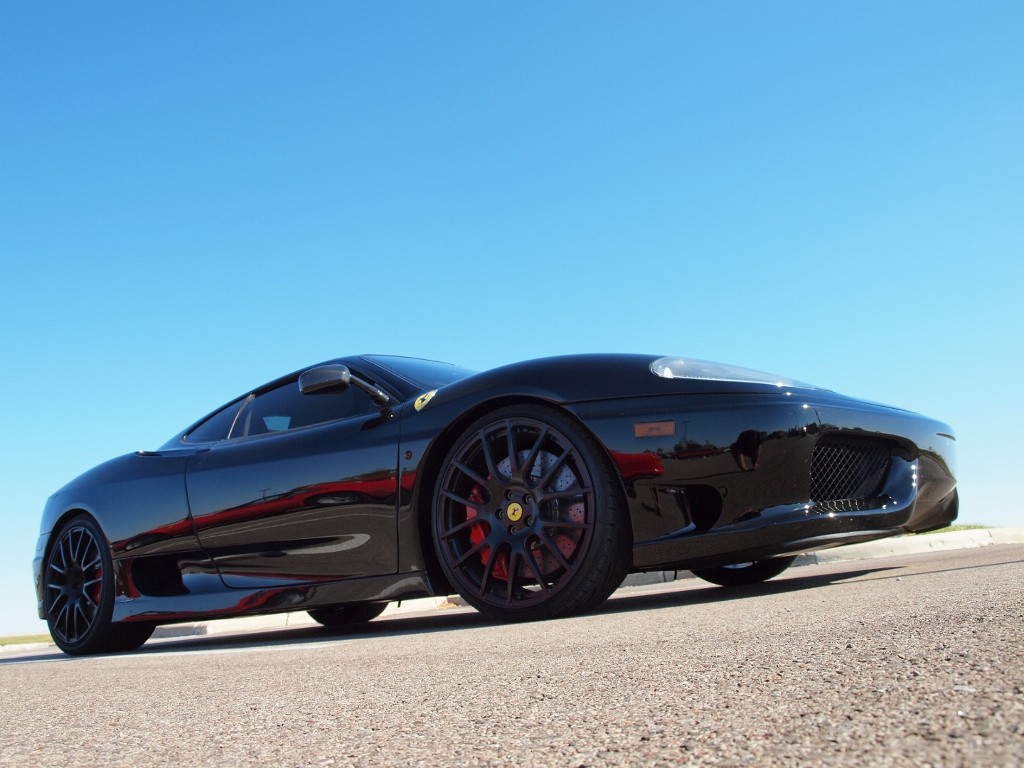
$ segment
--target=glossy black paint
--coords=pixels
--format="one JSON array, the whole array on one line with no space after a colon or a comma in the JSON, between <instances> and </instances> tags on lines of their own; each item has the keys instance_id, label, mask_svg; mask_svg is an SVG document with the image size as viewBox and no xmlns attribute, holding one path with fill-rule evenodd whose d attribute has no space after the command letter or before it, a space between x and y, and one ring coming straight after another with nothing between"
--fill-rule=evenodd
<instances>
[{"instance_id":1,"label":"glossy black paint","mask_svg":"<svg viewBox=\"0 0 1024 768\"><path fill-rule=\"evenodd\" d=\"M430 506L441 461L468 423L506 404L541 402L561 407L597 439L618 472L631 521L634 570L704 567L826 547L940 526L956 518L955 441L949 426L906 411L854 400L824 390L726 381L659 378L648 370L655 355L584 355L525 362L471 376L439 388L428 402L417 401L429 388L372 356L333 360L388 396L389 402L362 415L289 431L240 438L189 442L189 427L157 451L123 456L87 472L55 493L46 504L35 560L37 590L42 598L41 563L61 522L84 511L95 519L110 542L116 577L113 620L170 622L443 594L450 590L434 559L430 534ZM809 469L815 445L824 435L868 436L891 445L891 466L882 488L866 509L835 511L809 498ZM258 394L298 378L300 370L253 391Z\"/></svg>"},{"instance_id":2,"label":"glossy black paint","mask_svg":"<svg viewBox=\"0 0 1024 768\"><path fill-rule=\"evenodd\" d=\"M186 475L186 486L194 524L201 547L210 554L228 587L259 587L393 573L398 569L395 550L397 485L396 448L399 441L398 421L392 416L367 415L301 429L220 442L191 459Z\"/></svg>"},{"instance_id":3,"label":"glossy black paint","mask_svg":"<svg viewBox=\"0 0 1024 768\"><path fill-rule=\"evenodd\" d=\"M618 402L626 413L646 408L645 420L675 419L678 434L664 438L637 438L627 432L630 425L601 402L575 405L570 409L594 431L614 456L642 456L657 460L653 466L626 479L625 486L632 512L635 544L634 564L638 569L683 568L811 550L913 530L926 530L949 522L956 515L955 484L950 464L955 442L947 425L908 412L856 401L821 390L786 389L778 392L719 395L699 395ZM888 484L882 494L891 498L872 510L839 512L817 509L809 497L809 468L816 439L825 434L865 435L892 442L895 454ZM688 515L678 496L691 490L704 508Z\"/></svg>"}]
</instances>

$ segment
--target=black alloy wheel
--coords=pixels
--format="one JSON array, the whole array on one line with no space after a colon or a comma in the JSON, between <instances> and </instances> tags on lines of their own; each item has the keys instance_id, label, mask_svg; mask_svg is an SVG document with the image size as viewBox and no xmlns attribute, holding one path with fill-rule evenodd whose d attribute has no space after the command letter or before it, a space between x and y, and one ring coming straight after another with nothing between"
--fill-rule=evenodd
<instances>
[{"instance_id":1,"label":"black alloy wheel","mask_svg":"<svg viewBox=\"0 0 1024 768\"><path fill-rule=\"evenodd\" d=\"M312 609L307 612L314 620L325 627L334 628L344 627L366 623L379 616L388 607L388 602L381 602L377 603L366 603L336 606L325 608Z\"/></svg>"},{"instance_id":2,"label":"black alloy wheel","mask_svg":"<svg viewBox=\"0 0 1024 768\"><path fill-rule=\"evenodd\" d=\"M456 442L441 467L432 510L432 526L436 553L451 584L467 602L485 614L504 620L537 620L578 613L598 605L620 585L631 563L631 534L619 483L601 446L571 418L556 408L540 405L506 406L471 425Z\"/></svg>"},{"instance_id":3,"label":"black alloy wheel","mask_svg":"<svg viewBox=\"0 0 1024 768\"><path fill-rule=\"evenodd\" d=\"M70 520L62 527L49 551L44 564L44 610L50 633L58 647L70 655L76 655L131 650L143 644L152 633L155 625L148 623L111 624L111 618L114 599L113 566L105 536L91 517L80 515Z\"/></svg>"},{"instance_id":4,"label":"black alloy wheel","mask_svg":"<svg viewBox=\"0 0 1024 768\"><path fill-rule=\"evenodd\" d=\"M714 567L691 570L693 574L702 579L721 586L730 587L757 584L777 576L787 569L795 560L796 556L786 556L757 561Z\"/></svg>"}]
</instances>

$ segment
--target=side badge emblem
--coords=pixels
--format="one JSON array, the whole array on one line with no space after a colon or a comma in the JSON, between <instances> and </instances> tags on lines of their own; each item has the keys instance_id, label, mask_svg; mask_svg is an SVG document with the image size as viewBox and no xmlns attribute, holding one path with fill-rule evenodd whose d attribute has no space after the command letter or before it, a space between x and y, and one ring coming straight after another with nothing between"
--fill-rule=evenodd
<instances>
[{"instance_id":1,"label":"side badge emblem","mask_svg":"<svg viewBox=\"0 0 1024 768\"><path fill-rule=\"evenodd\" d=\"M433 397L436 393L437 390L432 390L421 395L414 401L414 407L417 412L421 410Z\"/></svg>"}]
</instances>

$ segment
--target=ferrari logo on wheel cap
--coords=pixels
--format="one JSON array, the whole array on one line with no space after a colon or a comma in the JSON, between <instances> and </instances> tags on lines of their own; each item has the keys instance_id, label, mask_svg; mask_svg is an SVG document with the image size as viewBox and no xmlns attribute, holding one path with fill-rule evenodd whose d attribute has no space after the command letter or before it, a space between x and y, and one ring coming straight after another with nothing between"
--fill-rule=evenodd
<instances>
[{"instance_id":1,"label":"ferrari logo on wheel cap","mask_svg":"<svg viewBox=\"0 0 1024 768\"><path fill-rule=\"evenodd\" d=\"M517 502L514 502L509 505L506 511L506 515L509 521L514 522L518 522L523 516L523 506Z\"/></svg>"}]
</instances>

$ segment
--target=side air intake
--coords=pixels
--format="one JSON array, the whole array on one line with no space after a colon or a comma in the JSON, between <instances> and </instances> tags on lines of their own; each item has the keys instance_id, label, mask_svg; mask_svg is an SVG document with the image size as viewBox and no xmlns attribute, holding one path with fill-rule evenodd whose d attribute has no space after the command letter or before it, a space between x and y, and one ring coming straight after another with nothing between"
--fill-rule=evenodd
<instances>
[{"instance_id":1,"label":"side air intake","mask_svg":"<svg viewBox=\"0 0 1024 768\"><path fill-rule=\"evenodd\" d=\"M810 473L810 499L820 506L824 504L838 511L866 508L863 504L876 496L886 475L890 461L890 447L887 442L875 439L847 436L824 436L818 442L813 452Z\"/></svg>"}]
</instances>

